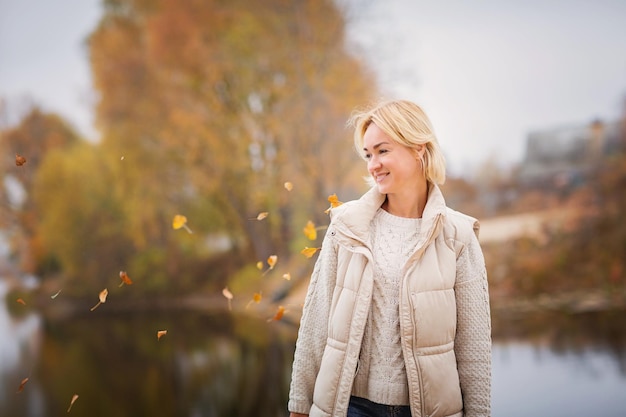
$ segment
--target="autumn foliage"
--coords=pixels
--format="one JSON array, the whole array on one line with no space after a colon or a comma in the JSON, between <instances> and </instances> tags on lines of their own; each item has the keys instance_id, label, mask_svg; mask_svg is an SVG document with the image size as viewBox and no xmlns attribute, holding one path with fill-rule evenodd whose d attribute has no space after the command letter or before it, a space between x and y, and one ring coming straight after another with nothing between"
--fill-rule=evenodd
<instances>
[{"instance_id":1,"label":"autumn foliage","mask_svg":"<svg viewBox=\"0 0 626 417\"><path fill-rule=\"evenodd\" d=\"M106 2L101 22L88 39L89 57L98 97L96 117L101 139L96 143L86 143L48 117L36 112L1 141L3 156L28 194L27 204L20 208L6 207L6 211L20 217L8 224L19 224L33 257L25 269L54 282L53 291L63 287L65 295L94 295L110 284L111 275L123 268L147 292L183 293L190 288L213 290L226 287L229 277L250 263L275 255L285 265L307 245L307 237L300 232L306 223L325 224L324 197L336 192L356 194L363 190L359 173L363 164L354 153L345 122L353 108L370 100L375 92L369 75L345 48L343 17L332 1L287 2L280 0L265 0L250 8L248 2L144 1L121 0ZM15 146L17 134L27 146Z\"/></svg>"}]
</instances>

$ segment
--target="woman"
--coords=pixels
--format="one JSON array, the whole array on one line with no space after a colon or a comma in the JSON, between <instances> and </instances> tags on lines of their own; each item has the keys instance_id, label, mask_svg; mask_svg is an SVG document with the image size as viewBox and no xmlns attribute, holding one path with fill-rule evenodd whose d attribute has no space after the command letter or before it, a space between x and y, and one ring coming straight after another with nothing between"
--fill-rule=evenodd
<instances>
[{"instance_id":1,"label":"woman","mask_svg":"<svg viewBox=\"0 0 626 417\"><path fill-rule=\"evenodd\" d=\"M331 220L309 284L296 346L289 402L290 416L411 416L416 417L463 416L490 416L491 355L490 314L486 272L482 252L477 238L478 221L447 207L438 185L445 181L445 163L429 120L420 107L409 101L388 101L352 116L355 146L367 162L372 188L358 200L346 203L331 210Z\"/></svg>"}]
</instances>

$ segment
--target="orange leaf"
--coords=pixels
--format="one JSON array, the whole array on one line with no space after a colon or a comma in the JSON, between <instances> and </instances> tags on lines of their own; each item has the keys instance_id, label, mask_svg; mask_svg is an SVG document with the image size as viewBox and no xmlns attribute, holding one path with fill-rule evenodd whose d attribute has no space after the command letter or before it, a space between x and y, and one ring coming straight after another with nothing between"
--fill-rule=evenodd
<instances>
[{"instance_id":1,"label":"orange leaf","mask_svg":"<svg viewBox=\"0 0 626 417\"><path fill-rule=\"evenodd\" d=\"M279 306L273 318L269 319L268 322L271 321L278 321L282 319L286 311L284 306L280 305L282 306Z\"/></svg>"},{"instance_id":2,"label":"orange leaf","mask_svg":"<svg viewBox=\"0 0 626 417\"><path fill-rule=\"evenodd\" d=\"M186 223L187 223L187 218L183 215L177 214L179 215L175 215L173 219L172 224L173 229L177 230L183 228L189 233L194 233L189 228Z\"/></svg>"},{"instance_id":3,"label":"orange leaf","mask_svg":"<svg viewBox=\"0 0 626 417\"><path fill-rule=\"evenodd\" d=\"M317 231L313 222L309 220L307 223L306 227L304 227L303 231L305 235L308 239L313 241L317 239Z\"/></svg>"},{"instance_id":4,"label":"orange leaf","mask_svg":"<svg viewBox=\"0 0 626 417\"><path fill-rule=\"evenodd\" d=\"M74 394L71 400L69 407L67 411L69 413L73 405L78 398L79 396L76 394Z\"/></svg>"},{"instance_id":5,"label":"orange leaf","mask_svg":"<svg viewBox=\"0 0 626 417\"><path fill-rule=\"evenodd\" d=\"M312 248L306 247L301 251L301 255L302 254L308 258L311 258L320 248Z\"/></svg>"},{"instance_id":6,"label":"orange leaf","mask_svg":"<svg viewBox=\"0 0 626 417\"><path fill-rule=\"evenodd\" d=\"M16 301L21 304L24 305L26 305L26 303L22 298L18 298Z\"/></svg>"},{"instance_id":7,"label":"orange leaf","mask_svg":"<svg viewBox=\"0 0 626 417\"><path fill-rule=\"evenodd\" d=\"M332 194L326 199L330 202L330 206L326 211L325 209L325 213L328 213L330 210L331 209L339 206L343 204L342 202L338 200L338 198L336 194Z\"/></svg>"},{"instance_id":8,"label":"orange leaf","mask_svg":"<svg viewBox=\"0 0 626 417\"><path fill-rule=\"evenodd\" d=\"M290 279L291 281L291 277L290 273L287 273L283 274L282 278L289 281Z\"/></svg>"},{"instance_id":9,"label":"orange leaf","mask_svg":"<svg viewBox=\"0 0 626 417\"><path fill-rule=\"evenodd\" d=\"M15 158L15 162L16 166L23 166L26 162L26 158L16 153Z\"/></svg>"},{"instance_id":10,"label":"orange leaf","mask_svg":"<svg viewBox=\"0 0 626 417\"><path fill-rule=\"evenodd\" d=\"M160 340L161 337L167 334L167 330L159 330L161 331L157 331L157 340Z\"/></svg>"},{"instance_id":11,"label":"orange leaf","mask_svg":"<svg viewBox=\"0 0 626 417\"><path fill-rule=\"evenodd\" d=\"M92 307L90 311L92 311L96 309L99 305L106 302L106 299L108 295L108 291L106 288L100 292L99 295L99 302L93 307Z\"/></svg>"},{"instance_id":12,"label":"orange leaf","mask_svg":"<svg viewBox=\"0 0 626 417\"><path fill-rule=\"evenodd\" d=\"M124 285L124 284L129 285L133 284L132 280L129 278L128 274L124 271L120 271L119 276L122 281L119 286L120 287Z\"/></svg>"},{"instance_id":13,"label":"orange leaf","mask_svg":"<svg viewBox=\"0 0 626 417\"><path fill-rule=\"evenodd\" d=\"M262 299L262 294L260 293L254 293L252 298L248 303L246 307L247 309L253 303L259 304Z\"/></svg>"},{"instance_id":14,"label":"orange leaf","mask_svg":"<svg viewBox=\"0 0 626 417\"><path fill-rule=\"evenodd\" d=\"M290 181L284 183L284 188L288 191L292 191L293 187L293 185Z\"/></svg>"},{"instance_id":15,"label":"orange leaf","mask_svg":"<svg viewBox=\"0 0 626 417\"><path fill-rule=\"evenodd\" d=\"M267 262L271 270L272 269L273 269L276 264L277 260L277 255L272 255L268 257Z\"/></svg>"},{"instance_id":16,"label":"orange leaf","mask_svg":"<svg viewBox=\"0 0 626 417\"><path fill-rule=\"evenodd\" d=\"M28 382L29 378L27 377L22 380L19 386L17 393L21 393L24 389L25 384Z\"/></svg>"}]
</instances>

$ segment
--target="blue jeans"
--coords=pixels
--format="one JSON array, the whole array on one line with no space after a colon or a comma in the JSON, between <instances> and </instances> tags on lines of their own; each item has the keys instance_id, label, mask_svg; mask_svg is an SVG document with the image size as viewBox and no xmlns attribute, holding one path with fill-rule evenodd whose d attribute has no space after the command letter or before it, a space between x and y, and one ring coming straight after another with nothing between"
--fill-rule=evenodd
<instances>
[{"instance_id":1,"label":"blue jeans","mask_svg":"<svg viewBox=\"0 0 626 417\"><path fill-rule=\"evenodd\" d=\"M351 396L347 413L347 417L411 417L410 406L393 406L380 404L369 401L369 400L353 396Z\"/></svg>"}]
</instances>

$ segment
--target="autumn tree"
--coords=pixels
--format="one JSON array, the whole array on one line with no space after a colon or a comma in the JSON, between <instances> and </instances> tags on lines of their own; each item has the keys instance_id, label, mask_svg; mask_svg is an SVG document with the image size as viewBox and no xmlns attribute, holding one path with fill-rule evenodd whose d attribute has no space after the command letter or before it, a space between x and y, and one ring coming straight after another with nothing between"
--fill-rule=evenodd
<instances>
[{"instance_id":1,"label":"autumn tree","mask_svg":"<svg viewBox=\"0 0 626 417\"><path fill-rule=\"evenodd\" d=\"M175 273L174 259L166 255L171 248L178 245L169 226L174 213L186 212L197 233L226 235L242 260L265 259L269 253L288 254L290 242L299 235L308 217L325 222L326 195L352 188L361 181L348 173L361 163L351 149L350 134L344 124L354 106L365 103L376 92L366 73L344 47L344 20L332 1L305 1L265 0L251 4L245 1L113 0L105 2L105 15L89 39L91 65L100 99L97 109L97 122L103 136L102 154L121 163L113 164L111 192L123 205L127 235L137 252L159 251L163 268ZM271 212L265 222L250 221L261 211ZM291 193L282 186L287 180L295 185Z\"/></svg>"},{"instance_id":2,"label":"autumn tree","mask_svg":"<svg viewBox=\"0 0 626 417\"><path fill-rule=\"evenodd\" d=\"M34 106L16 126L9 128L0 134L0 177L2 181L0 188L0 202L2 206L0 228L8 231L13 248L19 259L19 266L26 272L37 272L39 259L42 255L41 236L37 229L37 221L45 212L45 207L36 206L33 197L34 183L38 170L50 151L66 149L79 141L79 137L69 125L60 116L45 112ZM19 164L17 155L23 158Z\"/></svg>"}]
</instances>

